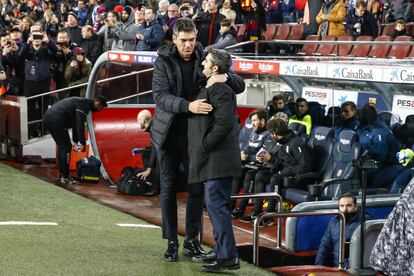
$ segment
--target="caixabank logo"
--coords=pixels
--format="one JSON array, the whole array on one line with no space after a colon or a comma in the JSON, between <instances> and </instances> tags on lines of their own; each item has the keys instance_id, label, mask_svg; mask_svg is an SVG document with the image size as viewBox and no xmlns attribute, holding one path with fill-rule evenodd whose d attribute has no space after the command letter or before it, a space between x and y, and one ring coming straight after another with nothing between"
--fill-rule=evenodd
<instances>
[{"instance_id":1,"label":"caixabank logo","mask_svg":"<svg viewBox=\"0 0 414 276\"><path fill-rule=\"evenodd\" d=\"M389 74L389 79L390 81L399 82L414 82L414 70L404 69L393 69Z\"/></svg>"},{"instance_id":2,"label":"caixabank logo","mask_svg":"<svg viewBox=\"0 0 414 276\"><path fill-rule=\"evenodd\" d=\"M338 78L351 79L358 80L373 81L374 79L374 73L372 69L363 68L347 67L336 67L333 71L333 78Z\"/></svg>"},{"instance_id":3,"label":"caixabank logo","mask_svg":"<svg viewBox=\"0 0 414 276\"><path fill-rule=\"evenodd\" d=\"M316 65L307 65L291 64L287 64L284 68L284 72L282 72L283 74L290 75L306 76L313 77L320 77L320 72L319 74L320 68Z\"/></svg>"}]
</instances>

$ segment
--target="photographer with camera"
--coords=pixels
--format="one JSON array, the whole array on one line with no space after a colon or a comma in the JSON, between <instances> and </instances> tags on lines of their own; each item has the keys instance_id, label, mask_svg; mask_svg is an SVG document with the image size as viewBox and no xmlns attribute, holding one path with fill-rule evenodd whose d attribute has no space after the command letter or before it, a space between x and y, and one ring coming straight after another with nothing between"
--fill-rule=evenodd
<instances>
[{"instance_id":1,"label":"photographer with camera","mask_svg":"<svg viewBox=\"0 0 414 276\"><path fill-rule=\"evenodd\" d=\"M377 22L375 18L371 12L367 11L367 5L365 1L359 0L356 4L354 9L350 9L347 14L346 19L346 29L348 34L353 36L358 37L362 35L376 37L378 36L378 27Z\"/></svg>"},{"instance_id":2,"label":"photographer with camera","mask_svg":"<svg viewBox=\"0 0 414 276\"><path fill-rule=\"evenodd\" d=\"M30 35L27 44L23 44L18 55L18 62L24 64L25 75L24 88L24 96L28 97L44 93L50 91L50 84L52 73L50 69L57 52L56 44L51 39L50 41L44 30L33 30ZM46 96L33 99L27 101L28 107L28 121L39 120L46 111L50 102L49 96ZM29 124L29 136L38 136L41 125Z\"/></svg>"},{"instance_id":3,"label":"photographer with camera","mask_svg":"<svg viewBox=\"0 0 414 276\"><path fill-rule=\"evenodd\" d=\"M66 65L72 58L73 54L72 55L72 51L77 45L71 42L70 35L67 31L60 31L57 35L56 44L57 49L58 49L55 60L55 68L54 77L56 84L56 89L61 89L67 87L67 85L64 77L64 73ZM69 91L65 91L60 93L58 98L60 100L64 98L69 97Z\"/></svg>"},{"instance_id":4,"label":"photographer with camera","mask_svg":"<svg viewBox=\"0 0 414 276\"><path fill-rule=\"evenodd\" d=\"M119 16L117 12L113 11L109 11L107 14L106 18L104 21L104 26L102 26L96 34L101 38L103 37L103 50L104 52L112 50L112 46L115 38L116 38L116 36L110 32L111 27L118 24L118 22Z\"/></svg>"},{"instance_id":5,"label":"photographer with camera","mask_svg":"<svg viewBox=\"0 0 414 276\"><path fill-rule=\"evenodd\" d=\"M6 32L0 35L1 49L1 63L4 67L5 75L7 75L7 85L8 94L11 95L22 96L24 93L24 73L23 66L17 62L17 58L20 47L22 45L20 29L16 26L11 31L9 36Z\"/></svg>"}]
</instances>

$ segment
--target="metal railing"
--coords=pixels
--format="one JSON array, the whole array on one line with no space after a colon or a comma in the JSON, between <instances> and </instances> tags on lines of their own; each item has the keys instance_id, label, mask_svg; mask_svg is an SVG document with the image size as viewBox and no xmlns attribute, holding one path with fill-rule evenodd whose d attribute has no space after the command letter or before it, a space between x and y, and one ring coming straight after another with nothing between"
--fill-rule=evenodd
<instances>
[{"instance_id":1,"label":"metal railing","mask_svg":"<svg viewBox=\"0 0 414 276\"><path fill-rule=\"evenodd\" d=\"M42 97L42 98L49 95L53 94L57 94L75 89L84 87L88 85L88 81L84 83L75 85L64 88L51 91L36 95L25 98L25 102L27 106L27 101ZM96 80L96 84L100 84L106 82L131 76L138 75L149 72L153 72L154 68L150 68L138 71L133 71L129 73L108 78L97 81ZM42 113L41 115L41 119L34 120L30 121L27 120L26 126L20 126L27 129L29 125L38 124L36 123L41 123L42 136L44 132L43 120L44 100L42 100L41 103L42 106L40 108ZM112 103L131 98L152 93L152 89L151 90L141 92L118 99L112 100L107 103ZM27 130L22 132L25 137L22 137L22 141L26 141L29 140L29 134ZM21 113L20 116L27 116L27 112L26 114Z\"/></svg>"},{"instance_id":2,"label":"metal railing","mask_svg":"<svg viewBox=\"0 0 414 276\"><path fill-rule=\"evenodd\" d=\"M344 269L345 241L345 215L338 210L320 210L318 211L294 211L286 213L266 213L256 218L254 222L253 243L253 264L259 267L259 225L261 221L267 218L271 218L278 217L276 218L299 217L309 216L332 215L338 215L340 220L339 229L339 255L338 259L339 263L339 269ZM281 231L277 233L279 239L281 235Z\"/></svg>"}]
</instances>

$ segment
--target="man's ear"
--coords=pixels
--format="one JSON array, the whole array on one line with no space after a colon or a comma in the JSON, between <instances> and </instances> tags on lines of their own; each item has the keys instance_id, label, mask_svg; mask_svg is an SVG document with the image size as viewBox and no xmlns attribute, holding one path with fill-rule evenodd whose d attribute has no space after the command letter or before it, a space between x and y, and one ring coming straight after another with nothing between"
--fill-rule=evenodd
<instances>
[{"instance_id":1,"label":"man's ear","mask_svg":"<svg viewBox=\"0 0 414 276\"><path fill-rule=\"evenodd\" d=\"M172 36L173 42L175 45L176 43L176 41L177 39L175 35Z\"/></svg>"},{"instance_id":2,"label":"man's ear","mask_svg":"<svg viewBox=\"0 0 414 276\"><path fill-rule=\"evenodd\" d=\"M219 69L217 65L215 65L212 67L213 73L217 73L218 74Z\"/></svg>"}]
</instances>

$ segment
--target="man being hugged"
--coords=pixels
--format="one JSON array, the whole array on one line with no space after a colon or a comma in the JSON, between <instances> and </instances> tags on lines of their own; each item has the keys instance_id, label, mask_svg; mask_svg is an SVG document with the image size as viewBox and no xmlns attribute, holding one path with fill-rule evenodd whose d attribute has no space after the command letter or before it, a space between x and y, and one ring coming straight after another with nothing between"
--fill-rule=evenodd
<instances>
[{"instance_id":1,"label":"man being hugged","mask_svg":"<svg viewBox=\"0 0 414 276\"><path fill-rule=\"evenodd\" d=\"M231 221L230 199L232 182L232 178L240 175L241 162L240 157L240 150L238 142L238 127L236 111L236 96L232 89L225 83L214 82L211 75L227 73L231 65L231 57L226 51L211 49L202 64L204 66L203 73L208 79L206 87L201 90L196 99L202 99L212 105L212 111L206 115L190 114L188 126L189 136L189 183L202 183L192 185L204 185L206 205L213 227L216 244L211 252L206 255L200 257L200 261L204 262L202 269L207 272L215 272L227 269L236 269L240 268Z\"/></svg>"}]
</instances>

